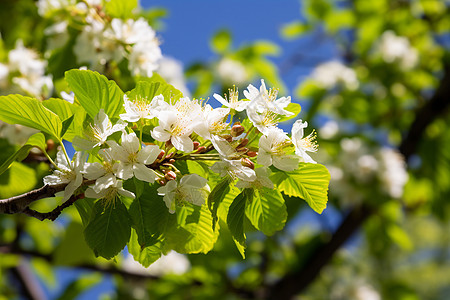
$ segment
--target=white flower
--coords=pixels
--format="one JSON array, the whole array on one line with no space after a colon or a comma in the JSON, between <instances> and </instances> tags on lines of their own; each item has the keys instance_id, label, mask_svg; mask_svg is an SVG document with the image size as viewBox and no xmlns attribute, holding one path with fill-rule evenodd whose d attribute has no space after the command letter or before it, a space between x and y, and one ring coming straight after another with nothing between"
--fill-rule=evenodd
<instances>
[{"instance_id":1,"label":"white flower","mask_svg":"<svg viewBox=\"0 0 450 300\"><path fill-rule=\"evenodd\" d=\"M56 163L58 169L54 171L52 175L45 176L43 180L45 185L55 185L59 184L68 183L63 193L63 201L67 200L72 196L76 189L80 187L83 181L83 177L82 172L84 168L84 164L86 160L86 156L80 152L76 152L71 162L69 163L66 158L62 150L59 150L57 154Z\"/></svg>"},{"instance_id":2,"label":"white flower","mask_svg":"<svg viewBox=\"0 0 450 300\"><path fill-rule=\"evenodd\" d=\"M9 73L9 69L7 65L0 63L0 88L4 89L8 86L9 82L8 81Z\"/></svg>"},{"instance_id":3,"label":"white flower","mask_svg":"<svg viewBox=\"0 0 450 300\"><path fill-rule=\"evenodd\" d=\"M258 113L257 109L254 107L250 106L248 107L247 108L247 115L249 119L252 123L258 130L264 134L266 134L270 128L276 127L280 118L280 115L270 110L266 110L261 113Z\"/></svg>"},{"instance_id":4,"label":"white flower","mask_svg":"<svg viewBox=\"0 0 450 300\"><path fill-rule=\"evenodd\" d=\"M235 148L228 141L223 138L219 136L213 135L211 135L211 141L213 145L215 150L219 153L221 157L227 159L231 160L239 158L239 155Z\"/></svg>"},{"instance_id":5,"label":"white flower","mask_svg":"<svg viewBox=\"0 0 450 300\"><path fill-rule=\"evenodd\" d=\"M152 39L154 40L135 44L132 48L128 58L129 62L128 67L131 73L135 76L141 76L152 77L153 73L158 67L159 61L162 57L161 51L157 39Z\"/></svg>"},{"instance_id":6,"label":"white flower","mask_svg":"<svg viewBox=\"0 0 450 300\"><path fill-rule=\"evenodd\" d=\"M13 83L17 84L23 91L32 96L37 98L44 99L48 98L52 93L53 87L52 76L43 76L35 74L31 74L26 77L15 77L12 79Z\"/></svg>"},{"instance_id":7,"label":"white flower","mask_svg":"<svg viewBox=\"0 0 450 300\"><path fill-rule=\"evenodd\" d=\"M114 141L107 141L107 143L111 148L111 154L112 158L119 161L115 171L116 176L125 180L130 178L134 175L137 179L148 182L153 183L157 177L158 177L154 171L146 166L147 165L153 163L161 152L158 146L154 145L145 146L139 151L139 140L134 132L129 134L123 133L122 136L121 146Z\"/></svg>"},{"instance_id":8,"label":"white flower","mask_svg":"<svg viewBox=\"0 0 450 300\"><path fill-rule=\"evenodd\" d=\"M356 73L353 69L347 67L338 61L328 61L317 66L314 70L311 76L320 86L327 89L332 88L339 83L343 83L348 90L354 90L358 88L359 84Z\"/></svg>"},{"instance_id":9,"label":"white flower","mask_svg":"<svg viewBox=\"0 0 450 300\"><path fill-rule=\"evenodd\" d=\"M315 141L315 136L314 131L306 137L302 137L304 136L304 128L308 127L308 122L302 122L302 120L297 120L292 127L292 141L295 147L295 154L302 158L304 162L309 163L317 163L305 152L307 151L312 152L316 152L318 149L317 143Z\"/></svg>"},{"instance_id":10,"label":"white flower","mask_svg":"<svg viewBox=\"0 0 450 300\"><path fill-rule=\"evenodd\" d=\"M220 78L226 83L234 83L239 84L244 82L248 79L248 74L246 70L244 65L239 61L225 57L225 58L221 59L217 66L217 73Z\"/></svg>"},{"instance_id":11,"label":"white flower","mask_svg":"<svg viewBox=\"0 0 450 300\"><path fill-rule=\"evenodd\" d=\"M100 109L99 113L95 116L94 120L94 124L90 124L90 126L84 131L83 137L75 136L73 140L73 145L83 150L90 150L95 147L103 145L106 141L109 136L115 132L124 130L126 124L120 120L113 126L111 122L108 117L105 113L103 109Z\"/></svg>"},{"instance_id":12,"label":"white flower","mask_svg":"<svg viewBox=\"0 0 450 300\"><path fill-rule=\"evenodd\" d=\"M91 163L86 163L83 171L85 179L92 180L96 180L95 184L92 188L95 192L99 192L104 189L114 184L116 178L114 174L115 167L115 161L112 159L111 150L112 149L109 148L105 149L100 149L99 154L103 159L102 163L97 162Z\"/></svg>"},{"instance_id":13,"label":"white flower","mask_svg":"<svg viewBox=\"0 0 450 300\"><path fill-rule=\"evenodd\" d=\"M132 122L136 122L142 119L151 119L157 117L157 113L161 108L159 107L166 107L163 105L168 105L164 100L164 96L160 95L155 96L150 103L147 98L143 98L138 96L134 99L130 101L126 95L124 95L124 106L126 113L120 115L120 118L125 121Z\"/></svg>"},{"instance_id":14,"label":"white flower","mask_svg":"<svg viewBox=\"0 0 450 300\"><path fill-rule=\"evenodd\" d=\"M214 163L210 168L213 172L218 173L221 177L228 176L232 179L238 178L245 181L253 181L257 178L254 170L250 168L243 166L241 160L230 160L222 158L222 160Z\"/></svg>"},{"instance_id":15,"label":"white flower","mask_svg":"<svg viewBox=\"0 0 450 300\"><path fill-rule=\"evenodd\" d=\"M210 191L209 187L206 179L196 174L190 174L182 177L178 185L178 181L172 180L168 181L166 185L158 188L158 195L164 196L164 200L166 205L169 209L169 213L174 213L177 205L183 206L187 202L199 206L203 205Z\"/></svg>"},{"instance_id":16,"label":"white flower","mask_svg":"<svg viewBox=\"0 0 450 300\"><path fill-rule=\"evenodd\" d=\"M417 50L411 47L409 40L405 37L397 36L393 31L389 30L382 34L378 47L382 57L385 62L390 63L399 63L400 67L405 70L413 68L417 64L418 60L418 54Z\"/></svg>"},{"instance_id":17,"label":"white flower","mask_svg":"<svg viewBox=\"0 0 450 300\"><path fill-rule=\"evenodd\" d=\"M139 20L128 19L124 22L122 19L114 18L111 22L111 28L105 31L105 36L106 36L112 39L115 39L127 44L133 44L151 41L155 38L155 32L143 18L137 19Z\"/></svg>"},{"instance_id":18,"label":"white flower","mask_svg":"<svg viewBox=\"0 0 450 300\"><path fill-rule=\"evenodd\" d=\"M228 100L226 95L225 93L225 98L216 93L212 96L223 105L231 109L233 109L240 112L244 110L250 102L250 101L239 100L239 95L238 90L234 85L233 89L229 89L229 93Z\"/></svg>"},{"instance_id":19,"label":"white flower","mask_svg":"<svg viewBox=\"0 0 450 300\"><path fill-rule=\"evenodd\" d=\"M391 197L396 198L400 198L403 194L404 187L407 182L409 177L405 167L405 162L403 156L398 152L392 149L388 148L382 148L379 153L380 158L381 162L380 163L381 167L378 175L383 185L384 189L388 192Z\"/></svg>"},{"instance_id":20,"label":"white flower","mask_svg":"<svg viewBox=\"0 0 450 300\"><path fill-rule=\"evenodd\" d=\"M177 89L181 91L184 96L189 96L190 94L189 90L187 86L183 70L183 66L181 62L171 57L163 56L159 61L159 65L156 71L158 74L166 80L166 82L172 85Z\"/></svg>"},{"instance_id":21,"label":"white flower","mask_svg":"<svg viewBox=\"0 0 450 300\"><path fill-rule=\"evenodd\" d=\"M15 49L11 50L8 55L9 61L10 70L13 71L18 70L22 75L26 77L30 76L37 77L43 76L45 72L45 68L47 64L45 60L40 60L37 53L34 51L25 47L24 46L22 40L17 40Z\"/></svg>"},{"instance_id":22,"label":"white flower","mask_svg":"<svg viewBox=\"0 0 450 300\"><path fill-rule=\"evenodd\" d=\"M7 139L10 144L13 145L22 145L26 143L29 137L38 132L40 132L38 130L31 128L18 124L11 124L5 123L2 121L0 121L0 137Z\"/></svg>"},{"instance_id":23,"label":"white flower","mask_svg":"<svg viewBox=\"0 0 450 300\"><path fill-rule=\"evenodd\" d=\"M253 188L260 189L264 187L266 187L272 189L274 188L274 184L271 180L270 181L268 168L264 167L263 167L255 169L256 179L253 181L246 181L240 180L236 183L236 187L241 189L248 188Z\"/></svg>"},{"instance_id":24,"label":"white flower","mask_svg":"<svg viewBox=\"0 0 450 300\"><path fill-rule=\"evenodd\" d=\"M267 130L266 135L261 136L259 143L259 148L257 162L262 165L268 167L272 165L277 168L284 171L293 171L298 167L299 159L297 156L285 154L292 148L292 142L287 135L281 129L274 127Z\"/></svg>"},{"instance_id":25,"label":"white flower","mask_svg":"<svg viewBox=\"0 0 450 300\"><path fill-rule=\"evenodd\" d=\"M55 11L63 9L70 5L73 5L77 2L74 0L38 0L36 4L38 8L38 12L40 16L44 16L49 15Z\"/></svg>"},{"instance_id":26,"label":"white flower","mask_svg":"<svg viewBox=\"0 0 450 300\"><path fill-rule=\"evenodd\" d=\"M135 196L134 193L124 189L123 188L122 186L123 184L122 180L118 180L114 178L113 182L107 187L104 188L100 190L96 190L90 187L87 188L85 192L85 196L89 198L98 199L103 199L107 201L107 202L112 201L114 201L118 194L128 198L133 198L134 200Z\"/></svg>"},{"instance_id":27,"label":"white flower","mask_svg":"<svg viewBox=\"0 0 450 300\"><path fill-rule=\"evenodd\" d=\"M159 126L155 127L151 133L151 136L156 140L163 142L170 140L173 146L178 150L185 152L193 152L193 142L189 136L193 133L196 124L201 118L202 111L200 106L197 101L192 101L186 97L181 99L168 109L159 113Z\"/></svg>"},{"instance_id":28,"label":"white flower","mask_svg":"<svg viewBox=\"0 0 450 300\"><path fill-rule=\"evenodd\" d=\"M291 103L291 97L282 97L277 100L278 90L276 89L271 89L267 91L265 83L263 79L261 79L261 86L259 90L251 84L247 87L248 91L246 89L243 94L252 101L248 105L247 110L249 107L253 110L256 110L257 113L263 113L268 110L275 113L280 115L291 116L294 114L284 109Z\"/></svg>"},{"instance_id":29,"label":"white flower","mask_svg":"<svg viewBox=\"0 0 450 300\"><path fill-rule=\"evenodd\" d=\"M194 131L203 138L206 139L211 140L211 134L219 134L227 128L228 124L224 122L230 111L230 108L219 108L213 109L210 105L206 105L203 109L202 114L203 120L197 123L194 127Z\"/></svg>"}]
</instances>

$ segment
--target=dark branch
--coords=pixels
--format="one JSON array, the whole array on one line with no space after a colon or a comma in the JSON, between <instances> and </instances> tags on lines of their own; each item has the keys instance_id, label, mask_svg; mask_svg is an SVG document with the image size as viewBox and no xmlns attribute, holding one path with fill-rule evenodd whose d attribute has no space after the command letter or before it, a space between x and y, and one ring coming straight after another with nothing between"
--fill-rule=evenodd
<instances>
[{"instance_id":1,"label":"dark branch","mask_svg":"<svg viewBox=\"0 0 450 300\"><path fill-rule=\"evenodd\" d=\"M31 209L27 207L21 212L27 215L35 218L41 221L45 220L46 219L53 221L55 221L59 216L64 209L70 206L75 203L78 199L80 199L84 198L84 194L80 194L80 195L70 197L67 201L58 206L53 210L49 212L42 213Z\"/></svg>"}]
</instances>

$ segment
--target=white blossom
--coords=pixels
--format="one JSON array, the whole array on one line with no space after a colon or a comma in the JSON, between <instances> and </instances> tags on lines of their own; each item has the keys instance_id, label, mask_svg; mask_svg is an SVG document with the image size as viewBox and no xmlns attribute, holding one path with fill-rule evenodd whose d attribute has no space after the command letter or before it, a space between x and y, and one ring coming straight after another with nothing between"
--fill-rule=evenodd
<instances>
[{"instance_id":1,"label":"white blossom","mask_svg":"<svg viewBox=\"0 0 450 300\"><path fill-rule=\"evenodd\" d=\"M163 56L159 61L158 70L157 68L156 72L167 81L166 82L170 84L180 91L181 91L184 96L189 96L190 94L189 90L186 84L186 81L183 70L183 66L181 62L173 58L167 56Z\"/></svg>"},{"instance_id":2,"label":"white blossom","mask_svg":"<svg viewBox=\"0 0 450 300\"><path fill-rule=\"evenodd\" d=\"M132 122L136 122L142 119L151 119L157 116L158 111L163 108L169 106L164 100L164 96L160 95L155 96L150 102L147 98L144 98L138 96L130 101L126 95L124 95L124 106L126 113L120 115L120 118L125 121Z\"/></svg>"},{"instance_id":3,"label":"white blossom","mask_svg":"<svg viewBox=\"0 0 450 300\"><path fill-rule=\"evenodd\" d=\"M256 180L252 181L248 181L240 180L236 183L236 187L241 189L248 188L253 188L260 189L264 187L271 189L273 189L274 185L272 181L270 180L269 176L269 172L268 168L264 167L263 167L255 169Z\"/></svg>"},{"instance_id":4,"label":"white blossom","mask_svg":"<svg viewBox=\"0 0 450 300\"><path fill-rule=\"evenodd\" d=\"M220 78L226 83L233 83L240 84L246 81L249 77L245 67L241 62L227 57L222 58L217 65L217 73Z\"/></svg>"},{"instance_id":5,"label":"white blossom","mask_svg":"<svg viewBox=\"0 0 450 300\"><path fill-rule=\"evenodd\" d=\"M338 61L329 61L319 65L313 70L312 77L320 86L327 89L332 88L341 83L349 90L354 90L358 88L359 84L356 73L353 69L349 68Z\"/></svg>"},{"instance_id":6,"label":"white blossom","mask_svg":"<svg viewBox=\"0 0 450 300\"><path fill-rule=\"evenodd\" d=\"M387 148L383 148L379 151L380 161L380 167L379 176L384 188L392 198L400 198L403 194L404 187L408 180L408 174L406 170L405 163L404 159L401 154L393 149Z\"/></svg>"},{"instance_id":7,"label":"white blossom","mask_svg":"<svg viewBox=\"0 0 450 300\"><path fill-rule=\"evenodd\" d=\"M113 160L110 147L106 149L100 149L98 154L102 157L102 162L86 163L84 167L83 173L85 178L89 180L97 180L92 188L93 190L98 193L102 190L114 184L116 180L115 174L114 174L117 166L115 161Z\"/></svg>"},{"instance_id":8,"label":"white blossom","mask_svg":"<svg viewBox=\"0 0 450 300\"><path fill-rule=\"evenodd\" d=\"M319 149L315 141L315 135L314 131L308 136L304 137L304 128L308 127L308 122L302 122L302 120L297 120L292 127L292 141L295 147L295 153L307 163L316 163L306 152L315 152Z\"/></svg>"},{"instance_id":9,"label":"white blossom","mask_svg":"<svg viewBox=\"0 0 450 300\"><path fill-rule=\"evenodd\" d=\"M177 205L183 206L187 202L199 206L203 205L210 191L208 184L206 179L196 174L190 174L182 177L179 183L175 180L171 180L167 182L163 187L158 188L158 195L164 196L164 200L167 207L170 213L174 213Z\"/></svg>"},{"instance_id":10,"label":"white blossom","mask_svg":"<svg viewBox=\"0 0 450 300\"><path fill-rule=\"evenodd\" d=\"M203 138L206 139L211 140L211 134L219 134L225 130L228 126L228 124L224 122L230 111L230 108L219 108L213 109L209 104L203 107L201 116L202 120L195 125L194 126L194 131Z\"/></svg>"},{"instance_id":11,"label":"white blossom","mask_svg":"<svg viewBox=\"0 0 450 300\"><path fill-rule=\"evenodd\" d=\"M134 132L129 134L125 133L122 134L121 145L118 145L114 140L107 141L107 143L111 148L111 154L112 158L119 161L119 162L115 168L115 173L117 177L125 180L135 176L137 179L148 182L153 183L158 177L154 171L146 166L147 165L153 163L161 152L158 146L154 145L148 145L139 150L140 146L139 140Z\"/></svg>"},{"instance_id":12,"label":"white blossom","mask_svg":"<svg viewBox=\"0 0 450 300\"><path fill-rule=\"evenodd\" d=\"M124 189L123 188L122 186L123 184L122 180L118 180L114 178L112 183L106 187L103 188L99 190L96 190L90 187L87 188L85 192L85 196L89 198L98 199L103 199L107 201L114 201L117 196L120 195L129 198L133 198L134 200L135 196L134 193Z\"/></svg>"},{"instance_id":13,"label":"white blossom","mask_svg":"<svg viewBox=\"0 0 450 300\"><path fill-rule=\"evenodd\" d=\"M272 88L268 91L266 87L265 83L263 79L261 79L261 85L259 91L257 88L250 84L244 92L244 95L251 101L247 107L247 111L249 108L261 114L268 110L276 114L287 116L291 116L294 114L284 109L292 102L290 96L277 99L278 93L277 89Z\"/></svg>"},{"instance_id":14,"label":"white blossom","mask_svg":"<svg viewBox=\"0 0 450 300\"><path fill-rule=\"evenodd\" d=\"M219 176L223 177L227 176L232 179L238 178L244 181L252 181L256 180L256 175L254 170L248 167L243 166L241 160L231 160L222 158L222 160L214 163L210 168L214 172L219 174Z\"/></svg>"},{"instance_id":15,"label":"white blossom","mask_svg":"<svg viewBox=\"0 0 450 300\"><path fill-rule=\"evenodd\" d=\"M45 185L54 185L66 183L67 185L63 193L63 201L68 200L73 194L81 185L83 181L83 177L82 172L84 168L84 164L86 160L86 155L80 152L76 152L71 162L68 162L62 150L57 151L57 157L55 162L57 166L57 168L52 175L45 176L43 180Z\"/></svg>"},{"instance_id":16,"label":"white blossom","mask_svg":"<svg viewBox=\"0 0 450 300\"><path fill-rule=\"evenodd\" d=\"M292 171L298 168L299 158L298 156L287 154L292 147L293 146L292 142L287 135L283 130L275 127L271 127L273 128L268 129L265 135L261 136L259 142L259 148L257 162L262 165L268 167L272 165L278 169L285 171Z\"/></svg>"},{"instance_id":17,"label":"white blossom","mask_svg":"<svg viewBox=\"0 0 450 300\"><path fill-rule=\"evenodd\" d=\"M90 150L95 147L103 145L106 141L109 136L115 132L121 131L125 129L126 125L123 121L119 120L115 125L113 125L106 114L103 109L100 109L99 113L95 116L93 124L90 124L88 128L84 132L83 137L75 136L73 140L73 144L74 146L83 150Z\"/></svg>"},{"instance_id":18,"label":"white blossom","mask_svg":"<svg viewBox=\"0 0 450 300\"><path fill-rule=\"evenodd\" d=\"M413 68L417 64L419 56L417 50L411 47L409 40L405 37L397 36L393 31L389 30L383 33L380 39L379 43L378 48L384 61L388 63L398 63L402 69L407 70Z\"/></svg>"},{"instance_id":19,"label":"white blossom","mask_svg":"<svg viewBox=\"0 0 450 300\"><path fill-rule=\"evenodd\" d=\"M201 118L202 110L197 101L193 101L186 97L180 99L166 110L161 111L158 116L159 120L159 126L155 127L151 133L151 136L156 140L163 142L170 140L173 146L178 150L185 152L191 152L194 150L193 146L193 142L189 136L193 133L196 124Z\"/></svg>"},{"instance_id":20,"label":"white blossom","mask_svg":"<svg viewBox=\"0 0 450 300\"><path fill-rule=\"evenodd\" d=\"M228 98L225 94L225 97L219 96L221 95L214 93L213 97L223 105L231 109L233 109L240 112L244 110L250 102L250 101L243 100L239 100L239 95L237 87L233 87L233 89L229 89L229 94Z\"/></svg>"}]
</instances>

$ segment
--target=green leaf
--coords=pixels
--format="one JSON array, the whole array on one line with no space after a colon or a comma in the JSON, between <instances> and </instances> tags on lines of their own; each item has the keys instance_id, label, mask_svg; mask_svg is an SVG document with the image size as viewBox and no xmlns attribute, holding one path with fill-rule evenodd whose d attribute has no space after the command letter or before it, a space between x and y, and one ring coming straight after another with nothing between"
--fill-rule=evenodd
<instances>
[{"instance_id":1,"label":"green leaf","mask_svg":"<svg viewBox=\"0 0 450 300\"><path fill-rule=\"evenodd\" d=\"M115 18L119 18L126 19L132 17L133 13L133 11L138 5L138 0L111 0L107 2L106 1L105 8L106 12L112 17Z\"/></svg>"},{"instance_id":2,"label":"green leaf","mask_svg":"<svg viewBox=\"0 0 450 300\"><path fill-rule=\"evenodd\" d=\"M215 228L215 226L218 220L217 211L221 202L228 193L230 190L230 180L227 178L225 178L217 184L213 189L209 195L208 198L207 203L208 201L208 207L212 214L213 222L213 231Z\"/></svg>"},{"instance_id":3,"label":"green leaf","mask_svg":"<svg viewBox=\"0 0 450 300\"><path fill-rule=\"evenodd\" d=\"M255 194L252 201L247 204L246 209L246 215L253 225L256 228L264 233L264 234L269 236L280 230L284 227L287 217L287 212L285 203L283 197L280 192L274 189L269 189L264 187L259 190L255 190Z\"/></svg>"},{"instance_id":4,"label":"green leaf","mask_svg":"<svg viewBox=\"0 0 450 300\"><path fill-rule=\"evenodd\" d=\"M313 210L320 214L326 207L328 199L327 192L330 179L330 175L325 166L318 164L304 163L300 163L299 167L297 170L290 172L285 172L275 169L270 178L280 191L290 196L303 198Z\"/></svg>"},{"instance_id":5,"label":"green leaf","mask_svg":"<svg viewBox=\"0 0 450 300\"><path fill-rule=\"evenodd\" d=\"M281 35L286 39L294 39L298 37L311 28L310 27L310 26L299 21L295 21L290 23L283 26L281 30Z\"/></svg>"},{"instance_id":6,"label":"green leaf","mask_svg":"<svg viewBox=\"0 0 450 300\"><path fill-rule=\"evenodd\" d=\"M133 226L137 233L139 238L139 244L143 247L151 246L161 240L167 226L170 213L169 212L164 202L162 197L157 195L156 185L149 186L149 183L135 184L136 188L132 188L127 181L124 188L131 191L135 192L136 196L131 205L129 211Z\"/></svg>"},{"instance_id":7,"label":"green leaf","mask_svg":"<svg viewBox=\"0 0 450 300\"><path fill-rule=\"evenodd\" d=\"M245 209L248 200L250 200L253 196L253 189L244 189L233 201L229 208L227 219L227 223L230 231L235 242L242 247L238 247L242 255L240 248L245 248L245 239L246 239L244 231Z\"/></svg>"},{"instance_id":8,"label":"green leaf","mask_svg":"<svg viewBox=\"0 0 450 300\"><path fill-rule=\"evenodd\" d=\"M91 250L86 243L83 237L83 226L78 222L71 222L65 229L63 238L54 251L53 256L53 263L57 265L74 266L91 263L95 262L95 258Z\"/></svg>"},{"instance_id":9,"label":"green leaf","mask_svg":"<svg viewBox=\"0 0 450 300\"><path fill-rule=\"evenodd\" d=\"M90 221L84 231L85 239L88 245L94 252L96 256L101 256L107 259L111 259L119 253L123 249L130 238L131 232L131 224L129 215L125 206L122 202L116 199L115 203L110 203L104 207L105 203L100 200L95 203Z\"/></svg>"},{"instance_id":10,"label":"green leaf","mask_svg":"<svg viewBox=\"0 0 450 300\"><path fill-rule=\"evenodd\" d=\"M7 198L27 192L34 188L37 184L36 173L34 169L23 164L18 162L13 162L9 169L7 171L0 175L0 198Z\"/></svg>"},{"instance_id":11,"label":"green leaf","mask_svg":"<svg viewBox=\"0 0 450 300\"><path fill-rule=\"evenodd\" d=\"M74 93L79 102L93 120L102 107L111 120L113 118L118 118L120 114L124 112L123 103L123 92L114 81L110 81L104 76L99 74L99 73L87 70L79 70L75 69L65 72L65 78L70 88Z\"/></svg>"},{"instance_id":12,"label":"green leaf","mask_svg":"<svg viewBox=\"0 0 450 300\"><path fill-rule=\"evenodd\" d=\"M82 198L84 199L80 199L75 202L75 206L81 218L84 227L86 227L89 223L92 213L94 206L94 199L86 198Z\"/></svg>"},{"instance_id":13,"label":"green leaf","mask_svg":"<svg viewBox=\"0 0 450 300\"><path fill-rule=\"evenodd\" d=\"M213 37L211 41L210 45L213 50L214 51L218 53L223 53L227 51L230 48L231 44L231 34L228 30L224 29L222 29L217 32Z\"/></svg>"},{"instance_id":14,"label":"green leaf","mask_svg":"<svg viewBox=\"0 0 450 300\"><path fill-rule=\"evenodd\" d=\"M159 95L159 94L163 95L165 101L169 103L170 102L174 103L180 99L184 95L180 91L171 85L166 82L161 76L154 72L151 78L144 77L140 77L136 79L137 83L144 81L152 84L159 83L159 88L155 91L155 95Z\"/></svg>"},{"instance_id":15,"label":"green leaf","mask_svg":"<svg viewBox=\"0 0 450 300\"><path fill-rule=\"evenodd\" d=\"M301 112L301 108L300 104L296 103L291 103L284 109L286 110L293 113L293 115L291 116L283 117L278 121L280 122L284 122L292 119L297 117L300 112Z\"/></svg>"},{"instance_id":16,"label":"green leaf","mask_svg":"<svg viewBox=\"0 0 450 300\"><path fill-rule=\"evenodd\" d=\"M32 148L36 147L44 151L46 150L46 141L45 136L41 133L36 133L30 137L24 146L23 146L16 152L6 160L4 162L0 167L0 174L3 174L11 165L15 160L20 161L21 161L27 157L29 153Z\"/></svg>"},{"instance_id":17,"label":"green leaf","mask_svg":"<svg viewBox=\"0 0 450 300\"><path fill-rule=\"evenodd\" d=\"M180 253L208 253L213 247L218 238L219 232L218 225L213 231L212 226L213 219L210 212L206 204L200 207L192 205L181 207L177 210L177 214L180 212L178 210L185 210L186 216L183 221L184 225L180 226L176 221L177 215L171 216L172 221L165 234L165 241L164 250L167 251L172 249Z\"/></svg>"},{"instance_id":18,"label":"green leaf","mask_svg":"<svg viewBox=\"0 0 450 300\"><path fill-rule=\"evenodd\" d=\"M158 82L154 82L138 81L136 85L135 89L132 90L128 92L127 93L128 98L133 99L137 98L135 97L140 97L147 100L149 104L153 98L158 95L157 92L162 83Z\"/></svg>"},{"instance_id":19,"label":"green leaf","mask_svg":"<svg viewBox=\"0 0 450 300\"><path fill-rule=\"evenodd\" d=\"M73 114L72 116L62 122L62 125L61 136L64 136L68 129L72 124L75 116Z\"/></svg>"},{"instance_id":20,"label":"green leaf","mask_svg":"<svg viewBox=\"0 0 450 300\"><path fill-rule=\"evenodd\" d=\"M47 133L59 139L62 127L62 123L60 119L57 115L46 108L43 105L40 100L20 95L10 95L6 96L0 96L0 120L10 124L20 124L29 127L34 128Z\"/></svg>"},{"instance_id":21,"label":"green leaf","mask_svg":"<svg viewBox=\"0 0 450 300\"><path fill-rule=\"evenodd\" d=\"M353 12L351 10L347 9L342 9L344 10L334 10L329 13L326 17L325 22L327 30L331 32L332 33L336 33L338 30L352 27L355 23L355 16Z\"/></svg>"},{"instance_id":22,"label":"green leaf","mask_svg":"<svg viewBox=\"0 0 450 300\"><path fill-rule=\"evenodd\" d=\"M63 127L61 132L61 136L68 141L72 141L73 137L77 135L81 135L83 130L83 123L86 117L86 113L83 107L70 103L62 99L56 98L51 98L42 102L45 107L53 112L59 116L60 120L63 120ZM66 123L67 128L64 132L64 122L68 122L69 124ZM73 116L73 122L66 121Z\"/></svg>"},{"instance_id":23,"label":"green leaf","mask_svg":"<svg viewBox=\"0 0 450 300\"><path fill-rule=\"evenodd\" d=\"M160 243L153 245L148 247L142 248L138 240L138 235L133 228L131 232L131 237L128 245L128 249L129 253L133 256L134 260L138 262L143 266L147 268L154 262L161 257L161 247Z\"/></svg>"}]
</instances>

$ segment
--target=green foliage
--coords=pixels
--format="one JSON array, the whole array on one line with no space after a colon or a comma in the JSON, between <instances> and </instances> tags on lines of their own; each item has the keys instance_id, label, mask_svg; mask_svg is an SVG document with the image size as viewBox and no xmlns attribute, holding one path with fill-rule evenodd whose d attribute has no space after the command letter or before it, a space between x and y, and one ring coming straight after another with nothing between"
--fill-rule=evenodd
<instances>
[{"instance_id":1,"label":"green foliage","mask_svg":"<svg viewBox=\"0 0 450 300\"><path fill-rule=\"evenodd\" d=\"M248 202L252 202L254 195L253 189L244 189L240 194L236 196L230 206L227 218L228 227L237 246L242 256L244 257L245 242L246 238L244 230L245 212L246 207Z\"/></svg>"},{"instance_id":2,"label":"green foliage","mask_svg":"<svg viewBox=\"0 0 450 300\"><path fill-rule=\"evenodd\" d=\"M305 200L313 210L320 214L326 208L327 200L328 183L330 179L330 175L325 166L319 164L301 163L298 169L292 172L285 172L277 170L272 174L271 178L275 185L277 185L279 190L289 196L299 197Z\"/></svg>"},{"instance_id":3,"label":"green foliage","mask_svg":"<svg viewBox=\"0 0 450 300\"><path fill-rule=\"evenodd\" d=\"M111 118L118 118L120 113L124 113L123 102L123 96L124 94L114 81L110 81L104 76L99 74L99 73L86 70L71 70L66 72L65 78L71 90L75 93L75 97L86 111L89 116L93 118L97 115L100 109L104 109L105 113Z\"/></svg>"},{"instance_id":4,"label":"green foliage","mask_svg":"<svg viewBox=\"0 0 450 300\"><path fill-rule=\"evenodd\" d=\"M211 46L214 51L218 53L224 53L230 48L232 39L231 37L231 33L227 30L223 29L225 30L219 30L212 38L211 42Z\"/></svg>"},{"instance_id":5,"label":"green foliage","mask_svg":"<svg viewBox=\"0 0 450 300\"><path fill-rule=\"evenodd\" d=\"M48 109L55 113L63 122L63 126L61 134L61 137L68 141L72 141L73 137L77 135L81 135L83 127L83 123L86 117L86 113L84 109L78 105L72 104L64 100L56 98L52 98L47 100L42 101L42 104ZM66 128L64 128L64 124L66 124Z\"/></svg>"},{"instance_id":6,"label":"green foliage","mask_svg":"<svg viewBox=\"0 0 450 300\"><path fill-rule=\"evenodd\" d=\"M46 148L46 143L45 136L41 133L36 133L29 138L25 145L24 145L16 152L6 160L4 161L2 165L0 165L0 175L4 173L13 163L15 160L20 161L21 161L26 158L32 148L36 147L40 149L41 151L45 152Z\"/></svg>"},{"instance_id":7,"label":"green foliage","mask_svg":"<svg viewBox=\"0 0 450 300\"><path fill-rule=\"evenodd\" d=\"M281 30L281 34L284 38L289 39L293 39L297 38L303 34L305 32L311 28L308 25L303 23L299 21L294 21L290 23L283 26Z\"/></svg>"},{"instance_id":8,"label":"green foliage","mask_svg":"<svg viewBox=\"0 0 450 300\"><path fill-rule=\"evenodd\" d=\"M106 203L100 200L95 203L90 221L85 228L84 235L87 243L94 252L96 256L101 256L107 259L111 259L119 253L123 249L130 238L131 232L131 221L125 206L118 198L112 203Z\"/></svg>"},{"instance_id":9,"label":"green foliage","mask_svg":"<svg viewBox=\"0 0 450 300\"><path fill-rule=\"evenodd\" d=\"M106 1L105 8L107 13L113 17L118 18L126 19L131 17L132 15L132 11L137 8L138 4L138 0L111 0L107 2Z\"/></svg>"},{"instance_id":10,"label":"green foliage","mask_svg":"<svg viewBox=\"0 0 450 300\"><path fill-rule=\"evenodd\" d=\"M229 193L230 189L230 180L227 178L225 178L219 182L213 189L209 195L208 198L208 206L210 211L211 211L213 219L213 229L215 229L216 224L218 220L217 212L219 207L225 196Z\"/></svg>"},{"instance_id":11,"label":"green foliage","mask_svg":"<svg viewBox=\"0 0 450 300\"><path fill-rule=\"evenodd\" d=\"M59 117L54 113L45 107L39 100L21 95L9 95L7 96L0 96L0 105L2 108L0 111L0 120L12 124L19 124L40 130L49 134L59 139L62 127L62 123Z\"/></svg>"}]
</instances>

